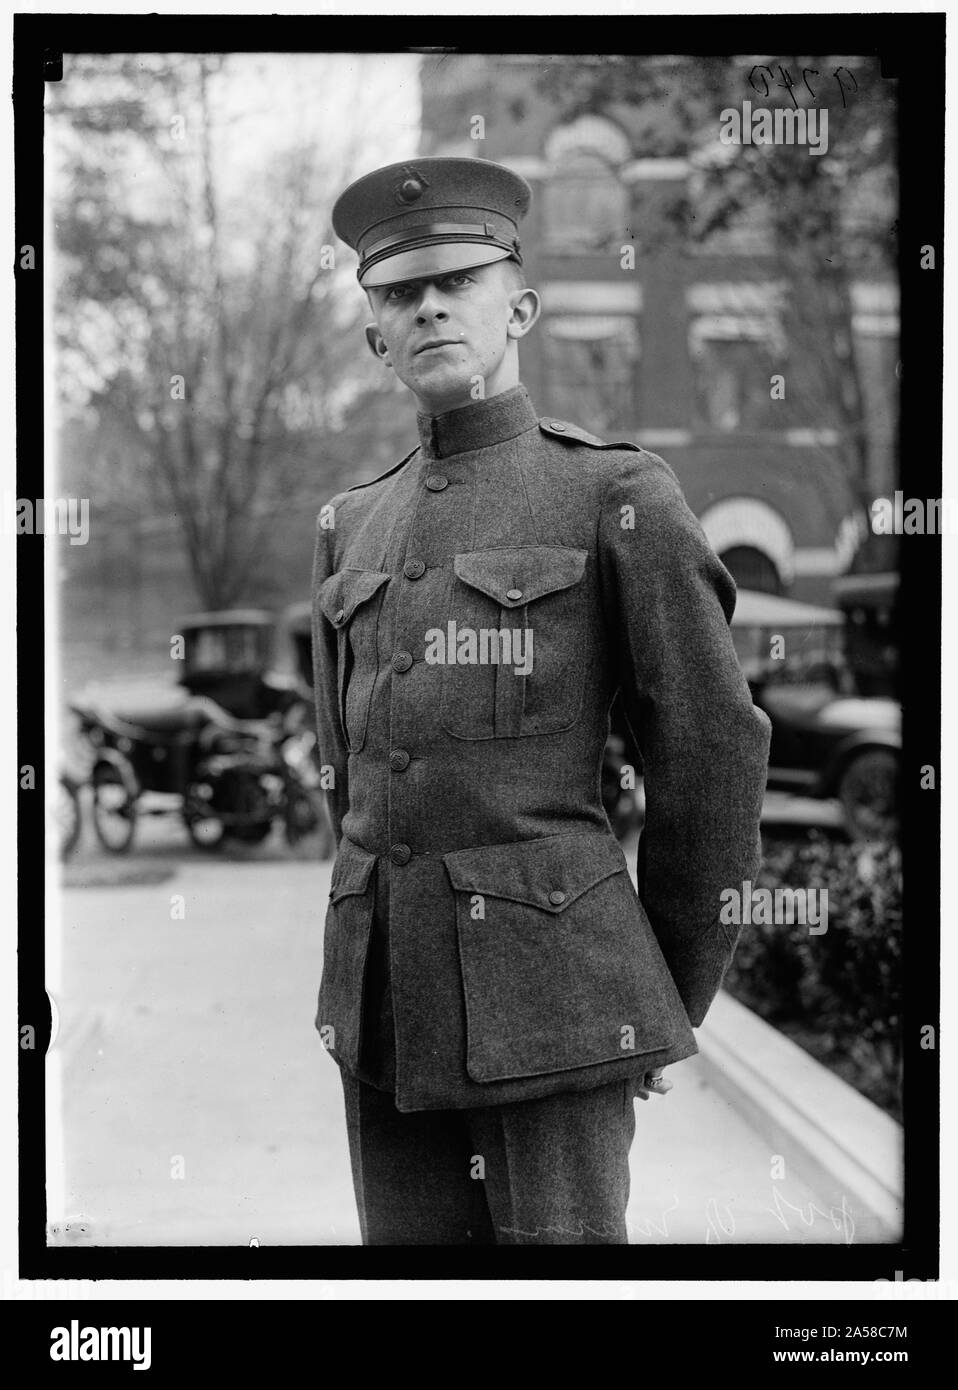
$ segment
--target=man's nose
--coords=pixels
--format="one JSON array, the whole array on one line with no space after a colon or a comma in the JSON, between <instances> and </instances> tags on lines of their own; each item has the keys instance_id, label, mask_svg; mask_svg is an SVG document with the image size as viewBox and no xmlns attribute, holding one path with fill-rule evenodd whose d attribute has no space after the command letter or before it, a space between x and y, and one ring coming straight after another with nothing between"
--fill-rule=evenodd
<instances>
[{"instance_id":1,"label":"man's nose","mask_svg":"<svg viewBox=\"0 0 958 1390\"><path fill-rule=\"evenodd\" d=\"M422 295L417 308L416 321L419 326L424 326L427 322L434 321L442 322L448 320L448 314L443 297L437 286L429 284L423 287Z\"/></svg>"}]
</instances>

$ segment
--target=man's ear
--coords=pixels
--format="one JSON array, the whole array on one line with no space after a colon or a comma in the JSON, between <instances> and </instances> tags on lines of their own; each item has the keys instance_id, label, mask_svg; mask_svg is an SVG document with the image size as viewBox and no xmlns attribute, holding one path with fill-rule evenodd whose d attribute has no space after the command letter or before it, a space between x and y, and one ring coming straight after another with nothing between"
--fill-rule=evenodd
<instances>
[{"instance_id":1,"label":"man's ear","mask_svg":"<svg viewBox=\"0 0 958 1390\"><path fill-rule=\"evenodd\" d=\"M507 327L507 334L510 338L519 339L527 334L539 318L541 311L541 302L539 294L533 289L525 288L514 293L510 298L511 312Z\"/></svg>"},{"instance_id":2,"label":"man's ear","mask_svg":"<svg viewBox=\"0 0 958 1390\"><path fill-rule=\"evenodd\" d=\"M373 322L365 325L364 332L368 346L374 357L385 365L391 366L388 349L377 324Z\"/></svg>"}]
</instances>

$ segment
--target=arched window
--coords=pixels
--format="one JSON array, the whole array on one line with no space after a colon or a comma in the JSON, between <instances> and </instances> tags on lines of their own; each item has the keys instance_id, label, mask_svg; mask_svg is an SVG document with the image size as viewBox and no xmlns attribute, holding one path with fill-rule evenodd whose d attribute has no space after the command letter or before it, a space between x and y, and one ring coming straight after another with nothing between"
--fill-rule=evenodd
<instances>
[{"instance_id":1,"label":"arched window","mask_svg":"<svg viewBox=\"0 0 958 1390\"><path fill-rule=\"evenodd\" d=\"M794 576L794 541L789 525L778 511L759 499L741 496L722 499L705 509L699 519L709 541L740 587L779 594L792 584Z\"/></svg>"},{"instance_id":2,"label":"arched window","mask_svg":"<svg viewBox=\"0 0 958 1390\"><path fill-rule=\"evenodd\" d=\"M627 137L619 127L600 117L584 116L569 125L555 129L546 141L545 152L548 171L542 190L544 245L548 252L570 254L596 253L618 249L627 240L630 217L630 194L620 175L620 170L628 162L631 153Z\"/></svg>"},{"instance_id":3,"label":"arched window","mask_svg":"<svg viewBox=\"0 0 958 1390\"><path fill-rule=\"evenodd\" d=\"M719 557L731 574L739 588L780 595L784 592L780 574L774 562L767 554L753 546L740 545L731 547L720 553Z\"/></svg>"}]
</instances>

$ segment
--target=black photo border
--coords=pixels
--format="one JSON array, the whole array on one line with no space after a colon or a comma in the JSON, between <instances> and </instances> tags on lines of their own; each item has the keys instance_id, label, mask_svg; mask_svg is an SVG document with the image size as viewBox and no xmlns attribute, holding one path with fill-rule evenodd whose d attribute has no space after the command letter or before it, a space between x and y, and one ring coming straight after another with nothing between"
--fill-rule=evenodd
<instances>
[{"instance_id":1,"label":"black photo border","mask_svg":"<svg viewBox=\"0 0 958 1390\"><path fill-rule=\"evenodd\" d=\"M922 1026L939 1028L940 794L919 789L919 767L940 764L941 542L932 538L901 545L901 693L904 707L902 825L904 876L904 1023L905 1215L902 1241L888 1245L720 1245L461 1250L436 1247L51 1247L46 1244L44 1065L51 1015L44 987L44 627L43 542L27 536L17 540L18 766L31 762L38 769L37 790L18 792L19 1023L37 1028L38 1045L19 1054L19 1238L21 1279L406 1279L825 1280L934 1279L939 1275L938 1052L919 1046ZM906 496L941 497L944 180L944 14L834 14L800 15L549 16L546 26L533 17L157 15L18 14L14 18L15 241L37 247L37 270L22 270L15 254L17 496L43 496L44 291L43 83L58 80L63 53L239 51L565 53L792 53L878 54L885 74L899 81L901 360L900 485ZM937 270L920 269L920 247L935 246ZM442 48L417 46L423 39L442 40Z\"/></svg>"}]
</instances>

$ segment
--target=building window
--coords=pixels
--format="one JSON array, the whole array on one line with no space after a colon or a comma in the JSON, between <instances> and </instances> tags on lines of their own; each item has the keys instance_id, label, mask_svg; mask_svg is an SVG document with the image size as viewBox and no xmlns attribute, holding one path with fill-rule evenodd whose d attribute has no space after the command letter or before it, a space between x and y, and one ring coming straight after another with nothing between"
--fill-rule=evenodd
<instances>
[{"instance_id":1,"label":"building window","mask_svg":"<svg viewBox=\"0 0 958 1390\"><path fill-rule=\"evenodd\" d=\"M632 315L578 313L551 315L544 320L543 349L549 396L562 414L599 434L633 429L635 420L635 389L640 351L637 323Z\"/></svg>"},{"instance_id":2,"label":"building window","mask_svg":"<svg viewBox=\"0 0 958 1390\"><path fill-rule=\"evenodd\" d=\"M722 552L719 557L731 574L739 588L779 595L783 593L783 585L778 569L769 556L753 546L741 545L732 547Z\"/></svg>"},{"instance_id":3,"label":"building window","mask_svg":"<svg viewBox=\"0 0 958 1390\"><path fill-rule=\"evenodd\" d=\"M784 366L787 345L782 326L780 285L762 282L733 282L725 284L699 284L689 287L687 302L690 313L689 350L693 366L696 415L700 426L722 432L771 430L782 424L771 396L770 377Z\"/></svg>"},{"instance_id":4,"label":"building window","mask_svg":"<svg viewBox=\"0 0 958 1390\"><path fill-rule=\"evenodd\" d=\"M768 382L770 374L767 352L761 339L737 333L724 337L709 337L700 340L692 354L697 418L700 425L721 432L771 430L778 423L773 414Z\"/></svg>"},{"instance_id":5,"label":"building window","mask_svg":"<svg viewBox=\"0 0 958 1390\"><path fill-rule=\"evenodd\" d=\"M629 143L623 132L611 122L597 117L585 117L556 130L547 139L545 153L549 171L542 189L544 248L547 252L563 254L594 254L618 250L629 239L630 195L620 176L620 170L630 157Z\"/></svg>"}]
</instances>

